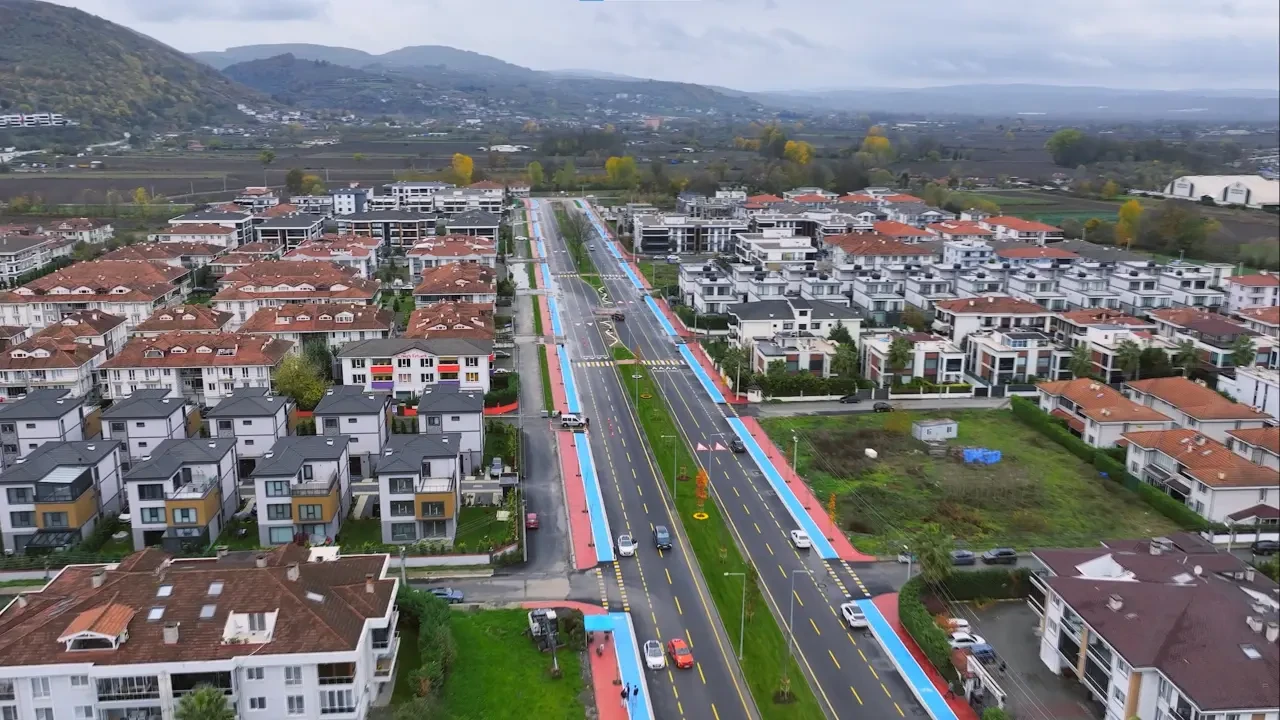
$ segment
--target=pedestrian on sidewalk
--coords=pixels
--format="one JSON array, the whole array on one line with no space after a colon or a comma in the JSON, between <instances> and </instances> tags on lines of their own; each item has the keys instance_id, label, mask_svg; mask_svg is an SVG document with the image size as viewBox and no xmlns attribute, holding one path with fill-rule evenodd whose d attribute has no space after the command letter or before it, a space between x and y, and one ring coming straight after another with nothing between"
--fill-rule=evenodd
<instances>
[{"instance_id":1,"label":"pedestrian on sidewalk","mask_svg":"<svg viewBox=\"0 0 1280 720\"><path fill-rule=\"evenodd\" d=\"M621 704L624 709L626 709L628 705L629 687L625 685L621 691Z\"/></svg>"}]
</instances>

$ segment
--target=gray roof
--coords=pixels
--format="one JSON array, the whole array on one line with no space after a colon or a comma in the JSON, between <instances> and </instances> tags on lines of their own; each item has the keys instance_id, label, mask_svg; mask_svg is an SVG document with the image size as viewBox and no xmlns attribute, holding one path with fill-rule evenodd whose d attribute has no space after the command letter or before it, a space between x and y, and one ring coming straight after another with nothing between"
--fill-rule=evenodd
<instances>
[{"instance_id":1,"label":"gray roof","mask_svg":"<svg viewBox=\"0 0 1280 720\"><path fill-rule=\"evenodd\" d=\"M185 408L185 400L180 397L168 397L169 390L159 389L143 389L134 391L129 397L117 401L110 407L103 411L101 417L105 420L119 420L160 418L168 417L177 409Z\"/></svg>"},{"instance_id":2,"label":"gray roof","mask_svg":"<svg viewBox=\"0 0 1280 720\"><path fill-rule=\"evenodd\" d=\"M232 394L218 403L218 405L203 414L205 418L269 417L275 415L281 407L287 407L290 402L289 398L273 394L265 388L236 388Z\"/></svg>"},{"instance_id":3,"label":"gray roof","mask_svg":"<svg viewBox=\"0 0 1280 720\"><path fill-rule=\"evenodd\" d=\"M250 214L246 212L232 212L213 210L204 210L183 214L172 219L172 221L199 222L211 222L244 221L250 219Z\"/></svg>"},{"instance_id":4,"label":"gray roof","mask_svg":"<svg viewBox=\"0 0 1280 720\"><path fill-rule=\"evenodd\" d=\"M411 221L430 220L433 216L429 214L397 210L380 210L352 214L338 217L337 221L373 222L392 221Z\"/></svg>"},{"instance_id":5,"label":"gray roof","mask_svg":"<svg viewBox=\"0 0 1280 720\"><path fill-rule=\"evenodd\" d=\"M255 224L255 228L270 229L280 229L309 228L314 225L323 222L323 217L318 215L300 213L269 218L264 221Z\"/></svg>"},{"instance_id":6,"label":"gray roof","mask_svg":"<svg viewBox=\"0 0 1280 720\"><path fill-rule=\"evenodd\" d=\"M46 243L54 243L61 244L65 239L56 236L39 234L35 235L11 234L0 234L0 254L19 253Z\"/></svg>"},{"instance_id":7,"label":"gray roof","mask_svg":"<svg viewBox=\"0 0 1280 720\"><path fill-rule=\"evenodd\" d=\"M457 214L446 222L451 227L455 226L472 227L495 227L499 226L501 222L499 218L487 212L479 210L470 210Z\"/></svg>"},{"instance_id":8,"label":"gray roof","mask_svg":"<svg viewBox=\"0 0 1280 720\"><path fill-rule=\"evenodd\" d=\"M417 473L421 471L422 460L434 458L450 458L458 456L461 440L461 433L441 433L429 435L410 434L406 435L392 435L377 464L377 473Z\"/></svg>"},{"instance_id":9,"label":"gray roof","mask_svg":"<svg viewBox=\"0 0 1280 720\"><path fill-rule=\"evenodd\" d=\"M98 441L47 442L39 446L26 457L0 474L0 484L26 484L38 482L58 467L90 467L123 446L119 441Z\"/></svg>"},{"instance_id":10,"label":"gray roof","mask_svg":"<svg viewBox=\"0 0 1280 720\"><path fill-rule=\"evenodd\" d=\"M339 460L347 449L351 437L344 435L335 436L288 436L278 439L271 449L258 462L252 474L253 477L279 477L296 475L306 462L322 460Z\"/></svg>"},{"instance_id":11,"label":"gray roof","mask_svg":"<svg viewBox=\"0 0 1280 720\"><path fill-rule=\"evenodd\" d=\"M162 480L170 478L185 465L217 463L235 448L237 442L236 438L194 439L166 439L157 446L146 459L134 466L124 480Z\"/></svg>"},{"instance_id":12,"label":"gray roof","mask_svg":"<svg viewBox=\"0 0 1280 720\"><path fill-rule=\"evenodd\" d=\"M490 340L479 340L452 338L426 339L394 338L386 338L352 342L344 345L337 354L338 357L389 357L408 350L417 349L436 355L489 355L492 351L494 343Z\"/></svg>"},{"instance_id":13,"label":"gray roof","mask_svg":"<svg viewBox=\"0 0 1280 720\"><path fill-rule=\"evenodd\" d=\"M859 311L850 307L845 307L822 301L794 298L787 300L771 300L729 305L726 309L726 314L735 315L741 320L793 319L797 316L796 309L811 309L810 318L818 320L855 319L862 317Z\"/></svg>"},{"instance_id":14,"label":"gray roof","mask_svg":"<svg viewBox=\"0 0 1280 720\"><path fill-rule=\"evenodd\" d=\"M83 399L71 396L68 390L41 389L29 392L24 398L15 402L0 404L0 420L44 420L60 418L73 408L83 405Z\"/></svg>"},{"instance_id":15,"label":"gray roof","mask_svg":"<svg viewBox=\"0 0 1280 720\"><path fill-rule=\"evenodd\" d=\"M419 413L434 413L457 412L476 413L483 412L484 400L484 394L478 391L463 392L456 386L439 385L428 388L422 393L418 409Z\"/></svg>"},{"instance_id":16,"label":"gray roof","mask_svg":"<svg viewBox=\"0 0 1280 720\"><path fill-rule=\"evenodd\" d=\"M1151 261L1152 257L1143 253L1133 252L1113 246L1101 245L1080 240L1065 240L1060 242L1050 243L1049 247L1077 253L1087 260L1123 262L1128 261ZM1001 246L997 245L995 249L999 250Z\"/></svg>"},{"instance_id":17,"label":"gray roof","mask_svg":"<svg viewBox=\"0 0 1280 720\"><path fill-rule=\"evenodd\" d=\"M358 386L336 386L328 389L314 411L314 415L359 415L378 414L384 412L390 400L390 394L384 391L366 391Z\"/></svg>"}]
</instances>

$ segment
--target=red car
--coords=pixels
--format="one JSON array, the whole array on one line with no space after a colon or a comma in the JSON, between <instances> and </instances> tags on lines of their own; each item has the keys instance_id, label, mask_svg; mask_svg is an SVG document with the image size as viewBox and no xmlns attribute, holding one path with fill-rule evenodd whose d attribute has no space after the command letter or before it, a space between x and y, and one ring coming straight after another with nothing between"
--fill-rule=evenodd
<instances>
[{"instance_id":1,"label":"red car","mask_svg":"<svg viewBox=\"0 0 1280 720\"><path fill-rule=\"evenodd\" d=\"M672 638L667 645L667 651L677 669L690 669L694 667L693 653L683 638Z\"/></svg>"},{"instance_id":2,"label":"red car","mask_svg":"<svg viewBox=\"0 0 1280 720\"><path fill-rule=\"evenodd\" d=\"M537 513L526 513L525 524L526 529L532 530L540 528Z\"/></svg>"}]
</instances>

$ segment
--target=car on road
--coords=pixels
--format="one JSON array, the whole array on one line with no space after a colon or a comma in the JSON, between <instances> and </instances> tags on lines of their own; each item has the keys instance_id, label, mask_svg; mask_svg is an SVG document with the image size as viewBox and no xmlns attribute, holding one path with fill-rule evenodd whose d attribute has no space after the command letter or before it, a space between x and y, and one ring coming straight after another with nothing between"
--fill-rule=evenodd
<instances>
[{"instance_id":1,"label":"car on road","mask_svg":"<svg viewBox=\"0 0 1280 720\"><path fill-rule=\"evenodd\" d=\"M953 631L948 637L949 646L956 649L968 648L977 645L986 644L985 640L982 636L976 635L966 631Z\"/></svg>"},{"instance_id":2,"label":"car on road","mask_svg":"<svg viewBox=\"0 0 1280 720\"><path fill-rule=\"evenodd\" d=\"M672 638L667 645L667 652L674 664L679 669L692 669L694 665L693 655L691 650L686 642L683 638Z\"/></svg>"},{"instance_id":3,"label":"car on road","mask_svg":"<svg viewBox=\"0 0 1280 720\"><path fill-rule=\"evenodd\" d=\"M655 525L653 531L653 537L656 548L660 550L672 550L672 543L671 534L665 525Z\"/></svg>"},{"instance_id":4,"label":"car on road","mask_svg":"<svg viewBox=\"0 0 1280 720\"><path fill-rule=\"evenodd\" d=\"M991 645L984 643L970 645L968 649L973 657L983 663L993 663L997 658L996 652Z\"/></svg>"},{"instance_id":5,"label":"car on road","mask_svg":"<svg viewBox=\"0 0 1280 720\"><path fill-rule=\"evenodd\" d=\"M586 417L573 414L565 414L560 416L560 424L561 428L587 428L589 425L589 421Z\"/></svg>"},{"instance_id":6,"label":"car on road","mask_svg":"<svg viewBox=\"0 0 1280 720\"><path fill-rule=\"evenodd\" d=\"M1002 564L1015 565L1017 562L1017 552L1012 548L995 548L982 553L982 563L989 565L994 564Z\"/></svg>"},{"instance_id":7,"label":"car on road","mask_svg":"<svg viewBox=\"0 0 1280 720\"><path fill-rule=\"evenodd\" d=\"M1262 556L1269 556L1280 552L1280 541L1266 540L1256 540L1250 546L1250 550L1253 555Z\"/></svg>"},{"instance_id":8,"label":"car on road","mask_svg":"<svg viewBox=\"0 0 1280 720\"><path fill-rule=\"evenodd\" d=\"M732 452L741 454L746 452L746 447L740 438L733 438L731 441L729 446Z\"/></svg>"},{"instance_id":9,"label":"car on road","mask_svg":"<svg viewBox=\"0 0 1280 720\"><path fill-rule=\"evenodd\" d=\"M812 541L808 534L802 530L792 530L790 533L790 540L797 549L810 549L812 546Z\"/></svg>"},{"instance_id":10,"label":"car on road","mask_svg":"<svg viewBox=\"0 0 1280 720\"><path fill-rule=\"evenodd\" d=\"M656 640L649 640L644 643L643 648L643 653L646 667L651 670L660 670L666 668L666 658L661 643Z\"/></svg>"},{"instance_id":11,"label":"car on road","mask_svg":"<svg viewBox=\"0 0 1280 720\"><path fill-rule=\"evenodd\" d=\"M856 404L861 402L861 398L856 395L847 395L840 398L838 402L844 404Z\"/></svg>"},{"instance_id":12,"label":"car on road","mask_svg":"<svg viewBox=\"0 0 1280 720\"><path fill-rule=\"evenodd\" d=\"M510 352L503 350L495 350L494 353L495 358L504 359L508 359L512 357L512 355Z\"/></svg>"},{"instance_id":13,"label":"car on road","mask_svg":"<svg viewBox=\"0 0 1280 720\"><path fill-rule=\"evenodd\" d=\"M515 242L516 241L523 241L528 240L528 237L521 235L519 235L514 237Z\"/></svg>"},{"instance_id":14,"label":"car on road","mask_svg":"<svg viewBox=\"0 0 1280 720\"><path fill-rule=\"evenodd\" d=\"M636 549L636 543L630 534L622 534L617 538L616 545L618 555L624 557L630 557L635 555Z\"/></svg>"},{"instance_id":15,"label":"car on road","mask_svg":"<svg viewBox=\"0 0 1280 720\"><path fill-rule=\"evenodd\" d=\"M894 411L894 407L890 403L886 402L876 402L873 406L874 412L890 412Z\"/></svg>"},{"instance_id":16,"label":"car on road","mask_svg":"<svg viewBox=\"0 0 1280 720\"><path fill-rule=\"evenodd\" d=\"M680 260L679 256L674 254L666 256L666 262L669 264L679 264Z\"/></svg>"},{"instance_id":17,"label":"car on road","mask_svg":"<svg viewBox=\"0 0 1280 720\"><path fill-rule=\"evenodd\" d=\"M458 604L464 602L464 593L460 590L447 587L437 587L435 588L429 588L428 592L437 597L445 601L449 604Z\"/></svg>"},{"instance_id":18,"label":"car on road","mask_svg":"<svg viewBox=\"0 0 1280 720\"><path fill-rule=\"evenodd\" d=\"M952 566L962 566L975 565L977 560L976 554L968 550L953 550L950 554Z\"/></svg>"},{"instance_id":19,"label":"car on road","mask_svg":"<svg viewBox=\"0 0 1280 720\"><path fill-rule=\"evenodd\" d=\"M493 457L491 463L489 473L490 477L495 478L500 477L503 471L503 461L501 457Z\"/></svg>"},{"instance_id":20,"label":"car on road","mask_svg":"<svg viewBox=\"0 0 1280 720\"><path fill-rule=\"evenodd\" d=\"M625 315L620 312L615 312L610 315L611 320L620 322L625 321Z\"/></svg>"},{"instance_id":21,"label":"car on road","mask_svg":"<svg viewBox=\"0 0 1280 720\"><path fill-rule=\"evenodd\" d=\"M492 370L492 374L496 375L500 375L511 374L512 370L505 368L496 368Z\"/></svg>"},{"instance_id":22,"label":"car on road","mask_svg":"<svg viewBox=\"0 0 1280 720\"><path fill-rule=\"evenodd\" d=\"M526 513L525 522L525 528L529 530L539 529L539 519L537 513L530 512Z\"/></svg>"},{"instance_id":23,"label":"car on road","mask_svg":"<svg viewBox=\"0 0 1280 720\"><path fill-rule=\"evenodd\" d=\"M860 628L865 628L869 626L868 620L863 612L854 602L840 604L840 610L841 614L849 628L853 629Z\"/></svg>"},{"instance_id":24,"label":"car on road","mask_svg":"<svg viewBox=\"0 0 1280 720\"><path fill-rule=\"evenodd\" d=\"M589 246L588 246L590 251L594 251L596 248L595 244L589 244Z\"/></svg>"}]
</instances>

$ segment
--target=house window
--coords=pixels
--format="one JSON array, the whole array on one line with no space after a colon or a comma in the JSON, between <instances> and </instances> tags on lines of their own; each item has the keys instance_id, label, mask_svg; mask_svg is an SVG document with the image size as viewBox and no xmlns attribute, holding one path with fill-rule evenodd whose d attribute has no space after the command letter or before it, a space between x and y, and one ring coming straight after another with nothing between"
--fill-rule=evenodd
<instances>
[{"instance_id":1,"label":"house window","mask_svg":"<svg viewBox=\"0 0 1280 720\"><path fill-rule=\"evenodd\" d=\"M314 473L313 466L309 465L304 465L302 469L303 479L309 481L314 479Z\"/></svg>"},{"instance_id":2,"label":"house window","mask_svg":"<svg viewBox=\"0 0 1280 720\"><path fill-rule=\"evenodd\" d=\"M69 520L68 513L64 512L47 512L42 513L43 519L43 525L44 529L69 529Z\"/></svg>"},{"instance_id":3,"label":"house window","mask_svg":"<svg viewBox=\"0 0 1280 720\"><path fill-rule=\"evenodd\" d=\"M7 489L7 497L9 505L25 505L34 503L34 492L32 488L21 487L23 488L11 488Z\"/></svg>"},{"instance_id":4,"label":"house window","mask_svg":"<svg viewBox=\"0 0 1280 720\"><path fill-rule=\"evenodd\" d=\"M177 508L173 510L173 524L197 524L197 511L193 508Z\"/></svg>"},{"instance_id":5,"label":"house window","mask_svg":"<svg viewBox=\"0 0 1280 720\"><path fill-rule=\"evenodd\" d=\"M413 515L413 501L393 501L389 503L389 512L392 517L404 517Z\"/></svg>"},{"instance_id":6,"label":"house window","mask_svg":"<svg viewBox=\"0 0 1280 720\"><path fill-rule=\"evenodd\" d=\"M267 497L287 497L291 494L288 481L269 481L265 483L265 489Z\"/></svg>"},{"instance_id":7,"label":"house window","mask_svg":"<svg viewBox=\"0 0 1280 720\"><path fill-rule=\"evenodd\" d=\"M44 677L38 678L31 678L32 697L35 699L45 699L51 697L50 682L49 678Z\"/></svg>"},{"instance_id":8,"label":"house window","mask_svg":"<svg viewBox=\"0 0 1280 720\"><path fill-rule=\"evenodd\" d=\"M438 416L429 416L427 419L428 425L433 427L441 425L441 418Z\"/></svg>"},{"instance_id":9,"label":"house window","mask_svg":"<svg viewBox=\"0 0 1280 720\"><path fill-rule=\"evenodd\" d=\"M479 358L475 357L465 357L465 366L470 367L478 367L479 363Z\"/></svg>"},{"instance_id":10,"label":"house window","mask_svg":"<svg viewBox=\"0 0 1280 720\"><path fill-rule=\"evenodd\" d=\"M268 539L270 544L277 545L289 543L293 540L293 530L291 526L286 526L282 527L272 527L268 529Z\"/></svg>"},{"instance_id":11,"label":"house window","mask_svg":"<svg viewBox=\"0 0 1280 720\"><path fill-rule=\"evenodd\" d=\"M302 684L302 670L301 666L287 666L284 668L285 672L285 686L296 686Z\"/></svg>"},{"instance_id":12,"label":"house window","mask_svg":"<svg viewBox=\"0 0 1280 720\"><path fill-rule=\"evenodd\" d=\"M248 623L250 632L266 632L266 618L265 613L256 612L248 614Z\"/></svg>"},{"instance_id":13,"label":"house window","mask_svg":"<svg viewBox=\"0 0 1280 720\"><path fill-rule=\"evenodd\" d=\"M396 366L400 368L406 368L411 367L411 360L408 358L397 358L396 362Z\"/></svg>"},{"instance_id":14,"label":"house window","mask_svg":"<svg viewBox=\"0 0 1280 720\"><path fill-rule=\"evenodd\" d=\"M466 381L472 383L479 382L479 374L475 373L467 372L466 375Z\"/></svg>"},{"instance_id":15,"label":"house window","mask_svg":"<svg viewBox=\"0 0 1280 720\"><path fill-rule=\"evenodd\" d=\"M305 706L303 696L287 696L287 714L291 716L300 716L305 714Z\"/></svg>"},{"instance_id":16,"label":"house window","mask_svg":"<svg viewBox=\"0 0 1280 720\"><path fill-rule=\"evenodd\" d=\"M71 687L85 687L89 684L87 675L73 675L71 678Z\"/></svg>"},{"instance_id":17,"label":"house window","mask_svg":"<svg viewBox=\"0 0 1280 720\"><path fill-rule=\"evenodd\" d=\"M16 529L21 528L30 528L35 527L35 513L30 511L23 512L10 512L11 522L11 526Z\"/></svg>"},{"instance_id":18,"label":"house window","mask_svg":"<svg viewBox=\"0 0 1280 720\"><path fill-rule=\"evenodd\" d=\"M164 508L158 507L153 508L141 508L141 519L144 524L163 524L165 521Z\"/></svg>"},{"instance_id":19,"label":"house window","mask_svg":"<svg viewBox=\"0 0 1280 720\"><path fill-rule=\"evenodd\" d=\"M267 706L267 702L265 697L251 697L249 700L249 710L254 711L259 711L266 710Z\"/></svg>"},{"instance_id":20,"label":"house window","mask_svg":"<svg viewBox=\"0 0 1280 720\"><path fill-rule=\"evenodd\" d=\"M421 515L424 517L443 517L445 513L444 507L444 503L440 502L421 502Z\"/></svg>"},{"instance_id":21,"label":"house window","mask_svg":"<svg viewBox=\"0 0 1280 720\"><path fill-rule=\"evenodd\" d=\"M358 374L352 374L352 380L353 384L357 385L361 385L366 384L367 380L367 375L362 373Z\"/></svg>"},{"instance_id":22,"label":"house window","mask_svg":"<svg viewBox=\"0 0 1280 720\"><path fill-rule=\"evenodd\" d=\"M323 506L319 504L299 505L299 520L325 520L322 516L323 510Z\"/></svg>"},{"instance_id":23,"label":"house window","mask_svg":"<svg viewBox=\"0 0 1280 720\"><path fill-rule=\"evenodd\" d=\"M265 674L265 669L261 667L251 667L246 669L246 679L259 681L264 680Z\"/></svg>"},{"instance_id":24,"label":"house window","mask_svg":"<svg viewBox=\"0 0 1280 720\"><path fill-rule=\"evenodd\" d=\"M267 519L271 521L288 520L292 519L292 505L284 503L267 504Z\"/></svg>"},{"instance_id":25,"label":"house window","mask_svg":"<svg viewBox=\"0 0 1280 720\"><path fill-rule=\"evenodd\" d=\"M416 528L414 523L391 523L391 537L393 542L403 542L416 540Z\"/></svg>"},{"instance_id":26,"label":"house window","mask_svg":"<svg viewBox=\"0 0 1280 720\"><path fill-rule=\"evenodd\" d=\"M414 491L414 483L413 478L407 477L394 477L389 480L390 492L394 494L412 494Z\"/></svg>"}]
</instances>

